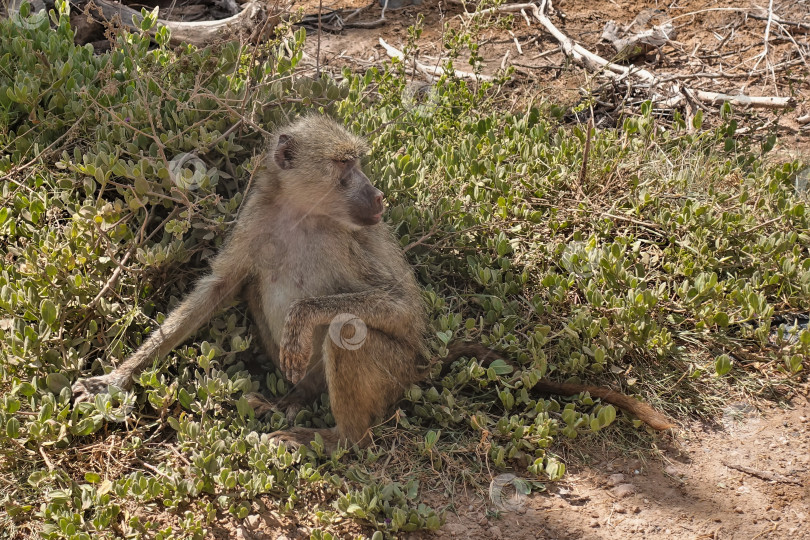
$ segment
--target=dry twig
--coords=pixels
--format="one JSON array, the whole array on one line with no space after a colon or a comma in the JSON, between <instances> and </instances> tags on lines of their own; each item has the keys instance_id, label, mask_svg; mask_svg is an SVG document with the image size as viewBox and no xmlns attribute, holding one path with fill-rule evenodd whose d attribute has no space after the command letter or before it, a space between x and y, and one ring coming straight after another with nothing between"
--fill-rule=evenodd
<instances>
[{"instance_id":1,"label":"dry twig","mask_svg":"<svg viewBox=\"0 0 810 540\"><path fill-rule=\"evenodd\" d=\"M801 481L776 473L768 471L763 471L742 465L729 463L723 460L723 464L727 467L759 478L765 480L781 483L786 483L798 485L803 485Z\"/></svg>"}]
</instances>

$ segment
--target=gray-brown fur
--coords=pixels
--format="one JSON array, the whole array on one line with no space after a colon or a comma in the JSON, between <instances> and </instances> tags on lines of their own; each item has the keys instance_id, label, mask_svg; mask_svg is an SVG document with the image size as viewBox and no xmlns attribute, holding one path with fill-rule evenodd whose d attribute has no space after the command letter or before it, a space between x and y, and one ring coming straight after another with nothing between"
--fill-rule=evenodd
<instances>
[{"instance_id":1,"label":"gray-brown fur","mask_svg":"<svg viewBox=\"0 0 810 540\"><path fill-rule=\"evenodd\" d=\"M130 389L134 376L150 363L179 345L236 295L243 294L268 354L295 387L278 405L288 408L289 418L306 402L327 391L336 425L333 429L295 428L276 434L279 439L299 444L310 442L318 432L330 450L340 442L365 444L368 429L386 413L410 384L424 375L426 319L421 292L399 246L388 227L380 221L382 207L381 194L360 171L359 158L368 150L364 141L330 119L320 116L308 116L278 131L232 233L213 262L211 270L145 343L111 374L76 381L73 388L75 401L88 400L111 384ZM353 314L366 325L366 337L359 348L341 346L342 337L352 338L352 324L341 329L337 343L329 331L330 323L344 314Z\"/></svg>"}]
</instances>

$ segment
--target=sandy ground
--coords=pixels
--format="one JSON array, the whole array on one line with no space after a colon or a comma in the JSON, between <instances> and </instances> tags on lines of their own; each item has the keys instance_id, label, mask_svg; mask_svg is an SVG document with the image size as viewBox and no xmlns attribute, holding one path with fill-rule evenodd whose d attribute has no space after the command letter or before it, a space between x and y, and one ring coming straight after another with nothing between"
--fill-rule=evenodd
<instances>
[{"instance_id":1,"label":"sandy ground","mask_svg":"<svg viewBox=\"0 0 810 540\"><path fill-rule=\"evenodd\" d=\"M743 402L730 404L719 426L709 427L696 422L661 443L658 456L635 459L589 447L587 441L582 449L591 464L573 464L562 481L549 487L549 492L515 497L514 489L505 489L488 500L470 504L456 514L448 513L447 522L437 534L419 536L425 538L595 539L641 538L698 539L810 538L810 401L806 395L795 397L792 409L772 409L762 412Z\"/></svg>"}]
</instances>

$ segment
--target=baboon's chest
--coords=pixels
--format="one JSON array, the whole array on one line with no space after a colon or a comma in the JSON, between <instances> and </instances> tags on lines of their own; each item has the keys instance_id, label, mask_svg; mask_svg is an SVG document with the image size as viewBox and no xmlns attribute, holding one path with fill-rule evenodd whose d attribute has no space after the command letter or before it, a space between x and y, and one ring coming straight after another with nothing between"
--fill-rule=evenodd
<instances>
[{"instance_id":1,"label":"baboon's chest","mask_svg":"<svg viewBox=\"0 0 810 540\"><path fill-rule=\"evenodd\" d=\"M298 299L327 296L356 290L356 277L352 275L351 266L347 257L350 247L316 232L305 234L301 231L292 231L286 237L273 236L272 243L263 250L257 264L263 268L261 282L259 289L266 318L270 325L271 333L279 340L287 312L291 304Z\"/></svg>"}]
</instances>

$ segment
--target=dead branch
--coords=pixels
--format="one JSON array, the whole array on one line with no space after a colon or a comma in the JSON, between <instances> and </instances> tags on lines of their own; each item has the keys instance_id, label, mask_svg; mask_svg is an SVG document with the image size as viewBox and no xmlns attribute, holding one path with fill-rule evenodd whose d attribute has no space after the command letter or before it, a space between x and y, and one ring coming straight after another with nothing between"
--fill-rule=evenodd
<instances>
[{"instance_id":1,"label":"dead branch","mask_svg":"<svg viewBox=\"0 0 810 540\"><path fill-rule=\"evenodd\" d=\"M756 96L741 95L735 95L697 90L692 90L697 98L703 102L717 105L723 102L728 102L733 105L738 106L752 107L774 109L780 109L790 107L795 105L795 99L788 97Z\"/></svg>"},{"instance_id":2,"label":"dead branch","mask_svg":"<svg viewBox=\"0 0 810 540\"><path fill-rule=\"evenodd\" d=\"M762 52L758 55L758 59L751 71L755 70L759 65L762 59L766 59L766 66L767 64L767 58L769 51L769 45L770 31L774 15L773 12L773 0L769 0L769 5L767 13L768 14L766 26L764 34L763 43L764 47Z\"/></svg>"},{"instance_id":3,"label":"dead branch","mask_svg":"<svg viewBox=\"0 0 810 540\"><path fill-rule=\"evenodd\" d=\"M413 62L416 69L430 76L438 77L448 72L443 67L437 66L430 66L422 63L414 59ZM388 44L380 36L379 41L380 45L384 48L389 57L405 61L405 56L403 52ZM452 74L459 78L463 78L486 81L492 81L493 77L486 75L467 72L459 70L453 70Z\"/></svg>"},{"instance_id":4,"label":"dead branch","mask_svg":"<svg viewBox=\"0 0 810 540\"><path fill-rule=\"evenodd\" d=\"M334 33L339 33L347 28L354 28L371 29L381 27L387 23L384 9L379 19L368 21L352 21L359 13L369 8L371 6L366 6L353 10L344 16L344 10L331 10L327 12L321 12L304 16L298 24L312 30L322 29Z\"/></svg>"},{"instance_id":5,"label":"dead branch","mask_svg":"<svg viewBox=\"0 0 810 540\"><path fill-rule=\"evenodd\" d=\"M279 18L279 13L268 15L267 11L260 3L251 1L236 15L221 20L193 22L173 21L158 19L158 24L165 26L171 31L170 43L175 44L187 43L199 47L204 47L213 43L237 39L241 33L248 33L252 40L260 40L269 30L274 27ZM115 3L110 0L91 0L101 13L103 17L109 21L120 21L120 24L137 31L143 17L140 12L123 5ZM150 33L155 34L153 29Z\"/></svg>"}]
</instances>

